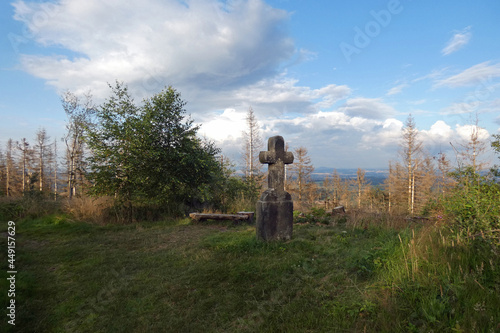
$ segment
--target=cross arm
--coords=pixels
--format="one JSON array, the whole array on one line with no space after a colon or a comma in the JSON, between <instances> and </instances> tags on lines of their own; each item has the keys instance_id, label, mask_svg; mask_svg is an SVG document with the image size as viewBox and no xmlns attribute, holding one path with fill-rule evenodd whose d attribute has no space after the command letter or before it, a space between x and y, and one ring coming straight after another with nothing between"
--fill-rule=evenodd
<instances>
[{"instance_id":1,"label":"cross arm","mask_svg":"<svg viewBox=\"0 0 500 333\"><path fill-rule=\"evenodd\" d=\"M280 158L282 160L284 164L289 164L293 163L294 157L292 152L285 152L285 151L280 154L273 151L261 151L259 154L259 159L261 163L266 164L273 164L277 163Z\"/></svg>"}]
</instances>

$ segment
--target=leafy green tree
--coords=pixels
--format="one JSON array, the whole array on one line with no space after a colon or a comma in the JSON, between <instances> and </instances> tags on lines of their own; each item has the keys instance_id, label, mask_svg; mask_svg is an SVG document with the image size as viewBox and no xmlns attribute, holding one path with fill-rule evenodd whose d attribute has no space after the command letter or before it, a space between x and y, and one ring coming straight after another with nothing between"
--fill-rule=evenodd
<instances>
[{"instance_id":1,"label":"leafy green tree","mask_svg":"<svg viewBox=\"0 0 500 333\"><path fill-rule=\"evenodd\" d=\"M89 169L88 178L92 181L91 193L98 195L113 195L128 208L128 219L131 219L133 204L156 204L169 209L171 213L179 213L186 207L197 201L210 201L214 181L222 171L215 157L220 152L212 143L203 141L196 137L198 127L193 125L193 121L186 118L185 103L174 88L169 87L152 97L145 100L142 106L136 106L128 92L128 88L118 81L112 89L113 95L96 111L94 124L87 128L87 143L92 153L89 159Z\"/></svg>"},{"instance_id":2,"label":"leafy green tree","mask_svg":"<svg viewBox=\"0 0 500 333\"><path fill-rule=\"evenodd\" d=\"M245 210L254 210L255 205L259 197L260 187L254 178L243 178L234 174L235 165L226 157L220 155L220 162L223 172L216 178L212 188L212 197L210 203L210 208L217 211L234 213Z\"/></svg>"}]
</instances>

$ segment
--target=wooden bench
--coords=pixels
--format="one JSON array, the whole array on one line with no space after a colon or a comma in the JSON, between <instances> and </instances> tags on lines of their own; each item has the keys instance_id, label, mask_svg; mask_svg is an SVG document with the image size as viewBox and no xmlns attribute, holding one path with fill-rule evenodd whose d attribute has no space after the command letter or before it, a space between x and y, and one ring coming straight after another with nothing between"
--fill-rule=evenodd
<instances>
[{"instance_id":1,"label":"wooden bench","mask_svg":"<svg viewBox=\"0 0 500 333\"><path fill-rule=\"evenodd\" d=\"M332 215L332 216L335 215L340 214L342 215L346 213L345 210L344 206L338 206L336 207L335 207L331 210L327 210L326 213Z\"/></svg>"},{"instance_id":2,"label":"wooden bench","mask_svg":"<svg viewBox=\"0 0 500 333\"><path fill-rule=\"evenodd\" d=\"M249 224L253 224L254 220L254 212L239 212L236 214L221 214L199 213L190 213L189 216L192 219L196 221L215 220L223 220L242 221L246 220Z\"/></svg>"}]
</instances>

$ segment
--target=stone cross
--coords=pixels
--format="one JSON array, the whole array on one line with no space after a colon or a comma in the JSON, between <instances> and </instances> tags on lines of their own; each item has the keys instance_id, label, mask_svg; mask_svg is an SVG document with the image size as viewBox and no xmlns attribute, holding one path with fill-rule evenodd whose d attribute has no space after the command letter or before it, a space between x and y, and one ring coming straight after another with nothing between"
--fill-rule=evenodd
<instances>
[{"instance_id":1,"label":"stone cross","mask_svg":"<svg viewBox=\"0 0 500 333\"><path fill-rule=\"evenodd\" d=\"M268 171L268 189L263 192L256 206L257 217L256 224L257 239L265 241L286 240L292 239L293 225L293 202L290 194L284 190L285 172L285 164L292 164L294 158L293 153L284 151L284 139L280 136L275 136L268 139L268 151L264 151L260 152L259 157L260 162L264 164L269 164Z\"/></svg>"},{"instance_id":2,"label":"stone cross","mask_svg":"<svg viewBox=\"0 0 500 333\"><path fill-rule=\"evenodd\" d=\"M268 187L278 192L284 192L285 170L285 164L289 164L293 163L294 157L292 152L286 152L284 148L284 140L282 136L275 136L268 139L268 151L260 151L259 158L260 162L264 164L269 164L268 171Z\"/></svg>"}]
</instances>

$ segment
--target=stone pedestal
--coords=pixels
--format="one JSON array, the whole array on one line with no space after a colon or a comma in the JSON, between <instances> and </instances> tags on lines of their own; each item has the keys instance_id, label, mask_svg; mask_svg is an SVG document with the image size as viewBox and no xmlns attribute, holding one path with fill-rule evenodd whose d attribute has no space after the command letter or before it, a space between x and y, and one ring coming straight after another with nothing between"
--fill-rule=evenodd
<instances>
[{"instance_id":1,"label":"stone pedestal","mask_svg":"<svg viewBox=\"0 0 500 333\"><path fill-rule=\"evenodd\" d=\"M277 192L273 189L267 189L262 195L260 199L257 203L257 209L256 213L257 217L256 227L257 231L257 239L265 241L282 240L288 240L292 238L293 228L293 202L289 193L283 191L282 193Z\"/></svg>"}]
</instances>

